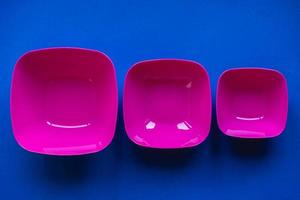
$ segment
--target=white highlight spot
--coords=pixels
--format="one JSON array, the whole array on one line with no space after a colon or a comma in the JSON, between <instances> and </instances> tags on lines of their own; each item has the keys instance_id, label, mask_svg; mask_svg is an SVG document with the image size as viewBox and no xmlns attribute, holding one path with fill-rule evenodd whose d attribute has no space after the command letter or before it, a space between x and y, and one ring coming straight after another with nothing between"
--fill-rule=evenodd
<instances>
[{"instance_id":1,"label":"white highlight spot","mask_svg":"<svg viewBox=\"0 0 300 200\"><path fill-rule=\"evenodd\" d=\"M155 122L151 121L149 121L146 125L146 129L154 129L156 125Z\"/></svg>"},{"instance_id":2,"label":"white highlight spot","mask_svg":"<svg viewBox=\"0 0 300 200\"><path fill-rule=\"evenodd\" d=\"M192 128L192 127L188 122L184 121L185 122L181 122L177 124L177 128L181 130L188 130Z\"/></svg>"},{"instance_id":3,"label":"white highlight spot","mask_svg":"<svg viewBox=\"0 0 300 200\"><path fill-rule=\"evenodd\" d=\"M83 128L91 125L90 123L79 125L61 125L52 123L48 121L46 123L51 126L58 128L66 128L70 129L75 128Z\"/></svg>"},{"instance_id":4,"label":"white highlight spot","mask_svg":"<svg viewBox=\"0 0 300 200\"><path fill-rule=\"evenodd\" d=\"M236 117L236 119L250 121L260 120L264 118L264 116L260 116L262 117L254 117L250 118L246 117Z\"/></svg>"},{"instance_id":5,"label":"white highlight spot","mask_svg":"<svg viewBox=\"0 0 300 200\"><path fill-rule=\"evenodd\" d=\"M149 143L142 138L137 135L135 136L134 137L134 138L136 142L145 146L150 146Z\"/></svg>"}]
</instances>

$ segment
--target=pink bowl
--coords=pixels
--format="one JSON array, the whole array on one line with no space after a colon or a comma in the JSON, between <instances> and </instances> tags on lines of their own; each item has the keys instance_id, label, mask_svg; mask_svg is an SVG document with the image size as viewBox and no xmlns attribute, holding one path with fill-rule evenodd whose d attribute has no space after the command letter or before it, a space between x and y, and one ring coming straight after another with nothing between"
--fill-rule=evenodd
<instances>
[{"instance_id":1,"label":"pink bowl","mask_svg":"<svg viewBox=\"0 0 300 200\"><path fill-rule=\"evenodd\" d=\"M226 135L242 138L266 138L278 136L284 129L286 124L288 105L288 94L286 81L283 75L279 72L275 70L260 68L239 68L225 71L219 78L217 92L217 119L219 127Z\"/></svg>"},{"instance_id":2,"label":"pink bowl","mask_svg":"<svg viewBox=\"0 0 300 200\"><path fill-rule=\"evenodd\" d=\"M159 59L140 62L134 65L126 75L123 103L124 119L126 131L130 139L138 145L154 148L181 148L194 146L200 144L208 135L210 127L211 117L211 94L208 74L201 65L193 61L173 59Z\"/></svg>"},{"instance_id":3,"label":"pink bowl","mask_svg":"<svg viewBox=\"0 0 300 200\"><path fill-rule=\"evenodd\" d=\"M16 139L20 146L29 151L43 154L60 155L74 155L85 154L99 151L105 148L111 141L114 135L117 116L117 90L116 77L114 67L110 59L104 54L94 50L75 48L50 48L39 50L31 51L22 56L16 63L13 75L11 93L11 114L13 131Z\"/></svg>"}]
</instances>

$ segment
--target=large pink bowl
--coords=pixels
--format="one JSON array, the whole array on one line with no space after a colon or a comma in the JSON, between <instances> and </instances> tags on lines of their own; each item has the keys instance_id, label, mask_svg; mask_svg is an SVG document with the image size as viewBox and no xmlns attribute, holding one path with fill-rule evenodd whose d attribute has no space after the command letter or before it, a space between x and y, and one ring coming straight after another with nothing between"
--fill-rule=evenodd
<instances>
[{"instance_id":1,"label":"large pink bowl","mask_svg":"<svg viewBox=\"0 0 300 200\"><path fill-rule=\"evenodd\" d=\"M105 148L111 141L114 135L117 116L117 88L115 70L111 60L104 54L94 50L75 48L51 48L39 50L31 51L22 56L17 62L14 69L11 92L11 116L14 135L18 143L25 149L29 151L43 154L60 155L74 155L85 154L99 151Z\"/></svg>"},{"instance_id":2,"label":"large pink bowl","mask_svg":"<svg viewBox=\"0 0 300 200\"><path fill-rule=\"evenodd\" d=\"M226 135L242 138L266 138L278 136L283 131L285 127L287 117L288 105L288 94L286 81L283 75L279 72L275 70L260 68L239 68L237 69L231 69L224 72L219 79L217 91L217 119L219 127Z\"/></svg>"},{"instance_id":3,"label":"large pink bowl","mask_svg":"<svg viewBox=\"0 0 300 200\"><path fill-rule=\"evenodd\" d=\"M126 75L123 103L124 119L126 131L130 139L138 145L154 148L181 148L194 146L205 140L209 133L211 118L211 94L208 74L201 65L193 61L173 59L159 59L140 62L134 65Z\"/></svg>"}]
</instances>

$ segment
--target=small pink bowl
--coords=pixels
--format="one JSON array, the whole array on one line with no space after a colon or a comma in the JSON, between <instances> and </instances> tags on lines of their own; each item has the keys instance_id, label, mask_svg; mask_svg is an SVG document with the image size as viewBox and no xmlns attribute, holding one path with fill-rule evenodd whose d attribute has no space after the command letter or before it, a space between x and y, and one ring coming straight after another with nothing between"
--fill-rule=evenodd
<instances>
[{"instance_id":1,"label":"small pink bowl","mask_svg":"<svg viewBox=\"0 0 300 200\"><path fill-rule=\"evenodd\" d=\"M268 138L278 136L284 130L287 118L288 104L288 95L287 84L284 76L279 72L275 70L260 68L239 68L225 71L220 77L218 82L216 107L218 124L220 129L227 135L242 138Z\"/></svg>"},{"instance_id":2,"label":"small pink bowl","mask_svg":"<svg viewBox=\"0 0 300 200\"><path fill-rule=\"evenodd\" d=\"M117 88L115 70L111 60L104 54L94 50L75 48L51 48L31 51L22 56L16 63L13 75L11 93L11 114L13 131L16 139L20 146L29 151L43 154L58 155L75 155L91 153L99 151L105 148L111 141L114 135L117 116Z\"/></svg>"},{"instance_id":3,"label":"small pink bowl","mask_svg":"<svg viewBox=\"0 0 300 200\"><path fill-rule=\"evenodd\" d=\"M211 117L211 94L208 74L201 65L193 61L173 59L159 59L140 62L134 65L128 72L126 77L123 101L124 120L127 133L130 139L137 144L142 146L154 148L181 148L194 146L200 144L208 135L210 127Z\"/></svg>"}]
</instances>

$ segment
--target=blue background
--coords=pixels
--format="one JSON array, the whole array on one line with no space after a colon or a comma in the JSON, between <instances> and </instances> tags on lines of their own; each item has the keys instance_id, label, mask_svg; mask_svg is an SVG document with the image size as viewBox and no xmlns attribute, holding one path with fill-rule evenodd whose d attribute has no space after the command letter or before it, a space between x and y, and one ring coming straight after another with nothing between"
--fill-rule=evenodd
<instances>
[{"instance_id":1,"label":"blue background","mask_svg":"<svg viewBox=\"0 0 300 200\"><path fill-rule=\"evenodd\" d=\"M141 0L119 1L115 0L97 1L14 1L0 1L0 186L0 199L104 199L256 199L300 199L300 108L299 104L300 68L300 0L247 0L243 1L233 0L203 0L159 1ZM73 157L54 157L35 154L27 152L17 145L12 134L9 110L9 91L13 67L18 57L29 50L56 46L72 46L96 49L105 52L113 61L117 70L120 104L125 74L131 65L140 60L156 58L176 58L191 59L199 62L205 66L210 76L214 103L217 78L224 70L232 67L253 66L268 67L278 69L287 77L289 89L289 111L287 127L284 133L277 138L261 141L232 139L219 132L214 111L210 136L206 141L195 148L175 151L143 149L130 142L125 133L122 116L122 109L120 105L116 135L111 145L103 151L92 155Z\"/></svg>"}]
</instances>

